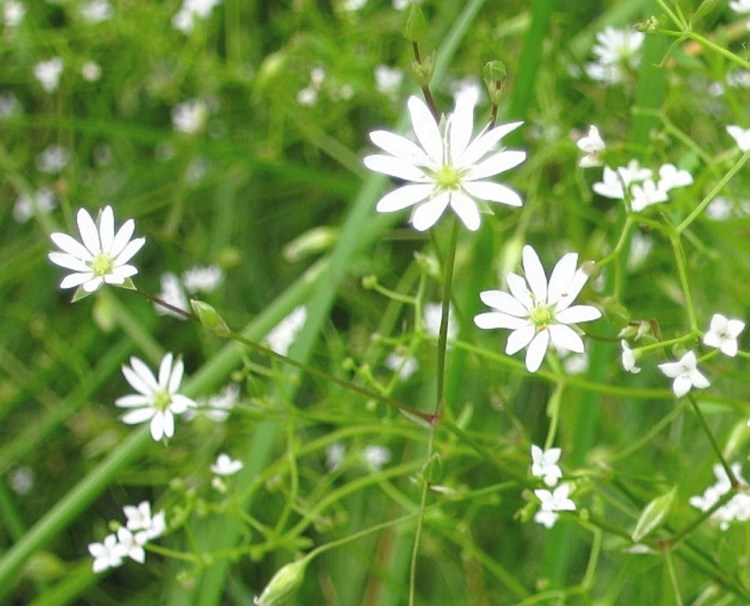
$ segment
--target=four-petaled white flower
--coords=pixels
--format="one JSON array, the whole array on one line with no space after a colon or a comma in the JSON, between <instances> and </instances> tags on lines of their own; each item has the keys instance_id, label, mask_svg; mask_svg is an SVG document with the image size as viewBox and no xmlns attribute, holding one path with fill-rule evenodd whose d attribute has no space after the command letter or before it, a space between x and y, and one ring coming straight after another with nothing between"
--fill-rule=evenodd
<instances>
[{"instance_id":1,"label":"four-petaled white flower","mask_svg":"<svg viewBox=\"0 0 750 606\"><path fill-rule=\"evenodd\" d=\"M53 252L48 255L51 262L74 272L63 279L60 285L62 289L80 287L85 294L95 292L103 283L128 286L129 278L137 273L137 268L127 263L140 249L145 242L145 238L131 239L135 228L134 220L128 219L115 234L114 215L111 206L106 206L101 212L96 223L85 209L79 209L77 216L77 222L82 244L69 235L61 232L52 233L50 237L62 252Z\"/></svg>"},{"instance_id":2,"label":"four-petaled white flower","mask_svg":"<svg viewBox=\"0 0 750 606\"><path fill-rule=\"evenodd\" d=\"M556 485L558 480L562 478L562 472L558 464L561 454L561 448L552 448L544 450L537 446L532 444L531 449L532 464L531 469L532 476L541 477L547 486L552 487Z\"/></svg>"},{"instance_id":3,"label":"four-petaled white flower","mask_svg":"<svg viewBox=\"0 0 750 606\"><path fill-rule=\"evenodd\" d=\"M92 543L87 546L90 553L94 558L92 568L95 573L103 572L108 569L120 566L123 558L127 553L125 548L118 542L118 537L114 534L110 534L100 543Z\"/></svg>"},{"instance_id":4,"label":"four-petaled white flower","mask_svg":"<svg viewBox=\"0 0 750 606\"><path fill-rule=\"evenodd\" d=\"M213 473L222 476L228 476L233 475L243 468L243 463L239 460L235 460L225 453L219 454L215 463L210 468Z\"/></svg>"},{"instance_id":5,"label":"four-petaled white flower","mask_svg":"<svg viewBox=\"0 0 750 606\"><path fill-rule=\"evenodd\" d=\"M708 346L720 349L726 355L732 357L736 356L738 349L737 339L740 333L744 330L745 324L743 321L735 319L729 319L722 315L717 313L712 316L710 323L710 328L703 338L703 343Z\"/></svg>"},{"instance_id":6,"label":"four-petaled white flower","mask_svg":"<svg viewBox=\"0 0 750 606\"><path fill-rule=\"evenodd\" d=\"M709 381L697 368L697 360L694 351L689 351L677 362L664 363L659 365L660 370L668 377L674 379L673 386L673 391L676 397L681 397L688 393L692 387L703 389L710 385Z\"/></svg>"},{"instance_id":7,"label":"four-petaled white flower","mask_svg":"<svg viewBox=\"0 0 750 606\"><path fill-rule=\"evenodd\" d=\"M506 354L511 355L527 347L525 362L529 372L537 372L551 342L557 349L582 353L585 345L578 333L568 325L595 320L601 317L601 312L591 305L571 305L589 278L582 269L576 269L578 256L576 252L564 255L555 266L548 283L544 269L534 248L526 244L523 249L523 264L525 279L511 271L505 278L511 294L496 290L485 291L479 294L482 302L496 310L475 316L474 321L479 328L486 329L502 328L512 330L506 345Z\"/></svg>"},{"instance_id":8,"label":"four-petaled white flower","mask_svg":"<svg viewBox=\"0 0 750 606\"><path fill-rule=\"evenodd\" d=\"M575 503L569 497L571 487L567 484L562 484L552 491L544 489L535 489L534 493L540 501L540 509L535 515L534 520L550 529L558 519L560 511L576 511Z\"/></svg>"},{"instance_id":9,"label":"four-petaled white flower","mask_svg":"<svg viewBox=\"0 0 750 606\"><path fill-rule=\"evenodd\" d=\"M145 531L133 532L125 527L120 527L117 531L117 539L123 551L124 555L129 557L135 561L142 564L145 562L145 551L143 547L148 540L148 537Z\"/></svg>"},{"instance_id":10,"label":"four-petaled white flower","mask_svg":"<svg viewBox=\"0 0 750 606\"><path fill-rule=\"evenodd\" d=\"M127 519L126 528L131 531L144 531L147 539L151 539L156 538L162 535L166 528L165 514L163 510L152 516L150 502L144 501L137 506L127 505L123 507L123 511Z\"/></svg>"},{"instance_id":11,"label":"four-petaled white flower","mask_svg":"<svg viewBox=\"0 0 750 606\"><path fill-rule=\"evenodd\" d=\"M586 168L600 166L601 162L599 155L606 147L605 143L601 137L598 129L595 125L590 125L587 135L580 138L575 145L586 154L579 159L579 166Z\"/></svg>"},{"instance_id":12,"label":"four-petaled white flower","mask_svg":"<svg viewBox=\"0 0 750 606\"><path fill-rule=\"evenodd\" d=\"M628 342L625 340L621 340L621 345L622 349L621 360L624 370L634 374L640 373L641 368L636 365L636 357L634 351L629 346Z\"/></svg>"},{"instance_id":13,"label":"four-petaled white flower","mask_svg":"<svg viewBox=\"0 0 750 606\"><path fill-rule=\"evenodd\" d=\"M369 169L410 182L387 194L378 202L376 210L380 212L393 212L414 206L411 218L412 225L419 231L427 230L437 222L447 207L451 207L468 229L474 231L480 227L480 215L477 200L503 203L512 206L522 206L522 200L518 193L507 186L492 182L488 178L515 167L525 160L526 152L515 150L492 151L503 137L520 126L521 121L484 129L472 140L474 122L473 115L477 95L470 93L457 95L455 111L447 118L443 132L426 104L414 95L407 101L413 130L419 145L402 136L380 129L369 134L372 142L387 153L364 157L364 163Z\"/></svg>"},{"instance_id":14,"label":"four-petaled white flower","mask_svg":"<svg viewBox=\"0 0 750 606\"><path fill-rule=\"evenodd\" d=\"M178 359L173 365L173 355L168 352L161 361L157 379L144 362L134 356L130 358L131 367L123 366L122 370L127 381L138 393L117 398L116 406L133 409L123 415L122 421L127 424L136 424L150 420L150 429L153 439L159 441L162 437L171 438L174 433L174 415L183 413L191 407L197 406L194 401L178 393L184 370L183 362Z\"/></svg>"},{"instance_id":15,"label":"four-petaled white flower","mask_svg":"<svg viewBox=\"0 0 750 606\"><path fill-rule=\"evenodd\" d=\"M744 129L736 125L730 125L726 127L727 133L734 139L737 145L742 152L746 152L750 150L750 129Z\"/></svg>"}]
</instances>

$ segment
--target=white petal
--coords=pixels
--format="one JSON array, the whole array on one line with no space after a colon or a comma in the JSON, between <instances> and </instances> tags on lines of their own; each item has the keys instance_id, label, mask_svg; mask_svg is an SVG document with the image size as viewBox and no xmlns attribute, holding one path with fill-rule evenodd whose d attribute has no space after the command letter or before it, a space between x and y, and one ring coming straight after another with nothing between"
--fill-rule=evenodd
<instances>
[{"instance_id":1,"label":"white petal","mask_svg":"<svg viewBox=\"0 0 750 606\"><path fill-rule=\"evenodd\" d=\"M695 369L690 375L690 379L694 387L701 389L704 389L710 386L710 382L707 377Z\"/></svg>"},{"instance_id":2,"label":"white petal","mask_svg":"<svg viewBox=\"0 0 750 606\"><path fill-rule=\"evenodd\" d=\"M162 422L162 430L164 437L171 438L174 434L174 417L170 411L165 411L161 414L163 415Z\"/></svg>"},{"instance_id":3,"label":"white petal","mask_svg":"<svg viewBox=\"0 0 750 606\"><path fill-rule=\"evenodd\" d=\"M170 406L170 411L175 414L181 414L189 409L197 406L195 402L187 397L180 394L173 394L172 398L172 402Z\"/></svg>"},{"instance_id":4,"label":"white petal","mask_svg":"<svg viewBox=\"0 0 750 606\"><path fill-rule=\"evenodd\" d=\"M89 266L79 258L67 253L53 252L48 254L49 260L58 266L80 272L92 273Z\"/></svg>"},{"instance_id":5,"label":"white petal","mask_svg":"<svg viewBox=\"0 0 750 606\"><path fill-rule=\"evenodd\" d=\"M528 310L518 301L512 296L505 292L497 290L491 290L480 292L480 300L487 305L505 313L522 318L527 317Z\"/></svg>"},{"instance_id":6,"label":"white petal","mask_svg":"<svg viewBox=\"0 0 750 606\"><path fill-rule=\"evenodd\" d=\"M441 193L432 200L423 203L416 207L411 217L411 221L415 228L420 231L425 231L434 225L439 219L448 205L450 197L448 193Z\"/></svg>"},{"instance_id":7,"label":"white petal","mask_svg":"<svg viewBox=\"0 0 750 606\"><path fill-rule=\"evenodd\" d=\"M720 344L720 350L726 355L732 357L736 357L738 350L738 342L734 339L727 339Z\"/></svg>"},{"instance_id":8,"label":"white petal","mask_svg":"<svg viewBox=\"0 0 750 606\"><path fill-rule=\"evenodd\" d=\"M392 212L401 210L424 200L430 195L434 187L432 184L410 184L398 188L382 197L377 204L376 209L379 212Z\"/></svg>"},{"instance_id":9,"label":"white petal","mask_svg":"<svg viewBox=\"0 0 750 606\"><path fill-rule=\"evenodd\" d=\"M499 312L485 312L475 316L474 321L476 326L482 329L495 329L499 328L516 330L531 325L529 321Z\"/></svg>"},{"instance_id":10,"label":"white petal","mask_svg":"<svg viewBox=\"0 0 750 606\"><path fill-rule=\"evenodd\" d=\"M373 143L388 153L411 164L420 165L427 165L431 163L424 151L417 145L405 137L383 130L378 130L370 133L370 138Z\"/></svg>"},{"instance_id":11,"label":"white petal","mask_svg":"<svg viewBox=\"0 0 750 606\"><path fill-rule=\"evenodd\" d=\"M555 316L557 321L564 324L572 324L591 321L601 318L602 316L601 312L595 307L587 305L576 305L555 313Z\"/></svg>"},{"instance_id":12,"label":"white petal","mask_svg":"<svg viewBox=\"0 0 750 606\"><path fill-rule=\"evenodd\" d=\"M562 297L569 298L569 289L573 280L576 270L578 255L575 253L567 253L556 264L550 276L548 290L548 300L549 305L556 304Z\"/></svg>"},{"instance_id":13,"label":"white petal","mask_svg":"<svg viewBox=\"0 0 750 606\"><path fill-rule=\"evenodd\" d=\"M170 375L172 371L173 353L167 353L162 359L159 366L158 375L158 386L160 391L167 391L169 385Z\"/></svg>"},{"instance_id":14,"label":"white petal","mask_svg":"<svg viewBox=\"0 0 750 606\"><path fill-rule=\"evenodd\" d=\"M83 290L90 293L96 291L104 282L103 277L95 277L83 283L82 286ZM61 285L62 288L62 282Z\"/></svg>"},{"instance_id":15,"label":"white petal","mask_svg":"<svg viewBox=\"0 0 750 606\"><path fill-rule=\"evenodd\" d=\"M557 313L568 307L577 297L580 293L588 279L588 275L582 269L578 269L573 275L572 279L569 283L567 288L560 296L555 306Z\"/></svg>"},{"instance_id":16,"label":"white petal","mask_svg":"<svg viewBox=\"0 0 750 606\"><path fill-rule=\"evenodd\" d=\"M364 158L363 162L370 170L408 181L418 182L423 183L431 181L422 170L415 166L393 156L379 155L371 155Z\"/></svg>"},{"instance_id":17,"label":"white petal","mask_svg":"<svg viewBox=\"0 0 750 606\"><path fill-rule=\"evenodd\" d=\"M745 323L740 320L732 319L727 322L727 332L731 337L736 339L739 335L745 328Z\"/></svg>"},{"instance_id":18,"label":"white petal","mask_svg":"<svg viewBox=\"0 0 750 606\"><path fill-rule=\"evenodd\" d=\"M110 248L106 252L113 257L118 257L123 250L129 243L133 234L135 227L135 222L131 219L123 224L117 232L112 241Z\"/></svg>"},{"instance_id":19,"label":"white petal","mask_svg":"<svg viewBox=\"0 0 750 606\"><path fill-rule=\"evenodd\" d=\"M500 184L484 181L471 182L465 180L462 184L463 189L472 196L478 199L483 200L501 203L517 207L522 206L523 201L519 194L509 187Z\"/></svg>"},{"instance_id":20,"label":"white petal","mask_svg":"<svg viewBox=\"0 0 750 606\"><path fill-rule=\"evenodd\" d=\"M547 350L550 336L548 330L541 330L534 338L529 345L527 349L525 361L527 370L532 373L537 371L541 365Z\"/></svg>"},{"instance_id":21,"label":"white petal","mask_svg":"<svg viewBox=\"0 0 750 606\"><path fill-rule=\"evenodd\" d=\"M94 273L89 271L88 273L77 273L71 274L67 276L61 281L60 286L61 289L65 289L77 287L95 279Z\"/></svg>"},{"instance_id":22,"label":"white petal","mask_svg":"<svg viewBox=\"0 0 750 606\"><path fill-rule=\"evenodd\" d=\"M547 301L547 280L545 272L540 260L536 252L532 246L525 245L522 252L523 260L523 266L526 279L536 299L536 303L545 304Z\"/></svg>"},{"instance_id":23,"label":"white petal","mask_svg":"<svg viewBox=\"0 0 750 606\"><path fill-rule=\"evenodd\" d=\"M449 132L449 136L451 163L455 166L459 162L461 157L470 141L473 133L473 119L474 107L476 99L474 95L467 94L457 95L455 109L450 119Z\"/></svg>"},{"instance_id":24,"label":"white petal","mask_svg":"<svg viewBox=\"0 0 750 606\"><path fill-rule=\"evenodd\" d=\"M112 249L112 245L114 238L114 216L112 208L110 206L106 206L102 211L99 218L99 236L102 253L109 255Z\"/></svg>"},{"instance_id":25,"label":"white petal","mask_svg":"<svg viewBox=\"0 0 750 606\"><path fill-rule=\"evenodd\" d=\"M183 377L184 371L184 364L182 359L178 359L174 364L171 373L170 379L168 385L168 390L170 394L176 393L180 386Z\"/></svg>"},{"instance_id":26,"label":"white petal","mask_svg":"<svg viewBox=\"0 0 750 606\"><path fill-rule=\"evenodd\" d=\"M692 387L692 383L688 377L682 374L675 378L673 385L673 392L677 397L681 397L688 393Z\"/></svg>"},{"instance_id":27,"label":"white petal","mask_svg":"<svg viewBox=\"0 0 750 606\"><path fill-rule=\"evenodd\" d=\"M94 257L101 252L98 228L88 212L83 209L79 209L77 216L77 222L80 234L84 245Z\"/></svg>"},{"instance_id":28,"label":"white petal","mask_svg":"<svg viewBox=\"0 0 750 606\"><path fill-rule=\"evenodd\" d=\"M151 397L144 395L132 394L120 397L115 400L115 405L119 407L133 408L138 407L151 406L153 402Z\"/></svg>"},{"instance_id":29,"label":"white petal","mask_svg":"<svg viewBox=\"0 0 750 606\"><path fill-rule=\"evenodd\" d=\"M682 362L671 362L667 363L663 363L658 365L658 367L667 377L671 378L675 378L683 372L684 368Z\"/></svg>"},{"instance_id":30,"label":"white petal","mask_svg":"<svg viewBox=\"0 0 750 606\"><path fill-rule=\"evenodd\" d=\"M159 387L153 374L145 363L133 355L130 359L131 368L123 366L123 373L125 374L126 367L130 372L130 377L126 373L126 378L133 388L146 395L152 394L158 391ZM131 377L135 381L130 381Z\"/></svg>"},{"instance_id":31,"label":"white petal","mask_svg":"<svg viewBox=\"0 0 750 606\"><path fill-rule=\"evenodd\" d=\"M533 309L535 306L532 295L528 288L526 280L520 276L510 271L506 276L506 282L511 293L514 298L529 311Z\"/></svg>"},{"instance_id":32,"label":"white petal","mask_svg":"<svg viewBox=\"0 0 750 606\"><path fill-rule=\"evenodd\" d=\"M444 164L443 151L443 143L441 134L438 125L428 107L419 97L411 96L407 103L414 132L420 144L430 158L432 160L440 165Z\"/></svg>"},{"instance_id":33,"label":"white petal","mask_svg":"<svg viewBox=\"0 0 750 606\"><path fill-rule=\"evenodd\" d=\"M526 157L526 153L518 150L510 150L497 153L481 162L472 168L466 176L465 179L473 181L483 179L506 171L518 165L524 161Z\"/></svg>"},{"instance_id":34,"label":"white petal","mask_svg":"<svg viewBox=\"0 0 750 606\"><path fill-rule=\"evenodd\" d=\"M548 327L550 335L550 340L557 348L579 353L584 353L584 344L580 336L571 328L563 324L555 324Z\"/></svg>"},{"instance_id":35,"label":"white petal","mask_svg":"<svg viewBox=\"0 0 750 606\"><path fill-rule=\"evenodd\" d=\"M520 328L515 330L508 336L505 353L509 355L512 355L529 345L536 335L536 329L531 323L526 323L526 325Z\"/></svg>"},{"instance_id":36,"label":"white petal","mask_svg":"<svg viewBox=\"0 0 750 606\"><path fill-rule=\"evenodd\" d=\"M450 203L451 207L465 226L469 231L475 231L479 229L481 222L479 211L476 204L473 199L460 192L452 192L450 199Z\"/></svg>"},{"instance_id":37,"label":"white petal","mask_svg":"<svg viewBox=\"0 0 750 606\"><path fill-rule=\"evenodd\" d=\"M503 137L519 127L523 122L520 121L496 126L496 127L477 136L474 140L468 147L460 159L460 166L464 167L468 167L474 164L492 150Z\"/></svg>"},{"instance_id":38,"label":"white petal","mask_svg":"<svg viewBox=\"0 0 750 606\"><path fill-rule=\"evenodd\" d=\"M147 407L145 408L139 408L128 412L123 415L122 420L125 424L138 424L146 421L152 418L157 412L154 408Z\"/></svg>"},{"instance_id":39,"label":"white petal","mask_svg":"<svg viewBox=\"0 0 750 606\"><path fill-rule=\"evenodd\" d=\"M155 441L159 441L165 433L166 413L159 411L158 410L151 420L150 427L150 432L152 437Z\"/></svg>"},{"instance_id":40,"label":"white petal","mask_svg":"<svg viewBox=\"0 0 750 606\"><path fill-rule=\"evenodd\" d=\"M67 234L59 232L51 233L50 237L60 250L84 261L90 261L94 258L90 251L87 249L79 242Z\"/></svg>"}]
</instances>

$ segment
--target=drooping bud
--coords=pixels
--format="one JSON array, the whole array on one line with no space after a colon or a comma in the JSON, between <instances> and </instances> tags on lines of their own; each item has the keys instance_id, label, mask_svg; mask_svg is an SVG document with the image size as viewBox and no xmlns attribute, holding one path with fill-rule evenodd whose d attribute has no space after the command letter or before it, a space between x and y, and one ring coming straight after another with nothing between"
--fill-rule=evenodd
<instances>
[{"instance_id":1,"label":"drooping bud","mask_svg":"<svg viewBox=\"0 0 750 606\"><path fill-rule=\"evenodd\" d=\"M486 63L483 69L483 77L488 93L492 105L499 106L504 94L508 77L508 71L504 62L500 60L494 60Z\"/></svg>"}]
</instances>

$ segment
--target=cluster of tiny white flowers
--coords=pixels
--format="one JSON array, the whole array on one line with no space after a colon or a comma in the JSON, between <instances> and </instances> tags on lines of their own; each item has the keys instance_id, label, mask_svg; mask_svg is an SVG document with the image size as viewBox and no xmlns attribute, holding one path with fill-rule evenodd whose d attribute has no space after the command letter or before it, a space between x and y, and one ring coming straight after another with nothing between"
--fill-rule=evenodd
<instances>
[{"instance_id":1,"label":"cluster of tiny white flowers","mask_svg":"<svg viewBox=\"0 0 750 606\"><path fill-rule=\"evenodd\" d=\"M231 411L235 406L239 398L240 387L235 383L230 383L223 388L217 393L205 399L198 400L195 407L188 409L184 415L187 420L191 420L198 416L203 416L214 422L224 422L228 418Z\"/></svg>"},{"instance_id":2,"label":"cluster of tiny white flowers","mask_svg":"<svg viewBox=\"0 0 750 606\"><path fill-rule=\"evenodd\" d=\"M214 7L220 4L222 0L184 0L179 10L172 18L172 26L186 35L191 34L198 20L206 20L210 15Z\"/></svg>"},{"instance_id":3,"label":"cluster of tiny white flowers","mask_svg":"<svg viewBox=\"0 0 750 606\"><path fill-rule=\"evenodd\" d=\"M711 514L711 519L718 523L722 531L726 531L732 522L744 522L750 519L750 493L748 493L748 484L741 475L741 464L735 462L731 467L732 473L739 482L740 490L725 504ZM722 496L732 490L732 484L724 468L720 463L713 466L713 471L717 481L706 489L703 494L690 497L689 501L690 505L704 512L713 508Z\"/></svg>"},{"instance_id":4,"label":"cluster of tiny white flowers","mask_svg":"<svg viewBox=\"0 0 750 606\"><path fill-rule=\"evenodd\" d=\"M220 286L224 279L224 273L220 267L213 265L207 266L195 266L183 272L180 278L172 272L167 272L161 276L160 281L161 288L158 298L162 301L185 312L190 312L188 294L205 293L212 293ZM186 319L186 316L155 302L154 307L157 313L161 315L169 315L182 320Z\"/></svg>"},{"instance_id":5,"label":"cluster of tiny white flowers","mask_svg":"<svg viewBox=\"0 0 750 606\"><path fill-rule=\"evenodd\" d=\"M407 380L418 370L419 366L418 360L413 356L403 356L396 352L392 352L385 358L385 364L387 368L398 374L399 378L403 381Z\"/></svg>"},{"instance_id":6,"label":"cluster of tiny white flowers","mask_svg":"<svg viewBox=\"0 0 750 606\"><path fill-rule=\"evenodd\" d=\"M98 573L122 565L124 559L128 557L142 565L145 561L145 551L144 546L150 541L163 535L166 529L166 523L165 514L163 510L152 516L150 502L144 501L137 506L124 506L123 511L127 519L126 524L118 528L116 532L105 537L101 543L92 543L88 545L89 552L94 558L92 566L94 572Z\"/></svg>"},{"instance_id":7,"label":"cluster of tiny white flowers","mask_svg":"<svg viewBox=\"0 0 750 606\"><path fill-rule=\"evenodd\" d=\"M597 42L592 50L597 60L586 64L585 70L589 77L604 84L616 84L622 82L625 76L626 70L633 70L637 68L640 62L639 50L645 38L644 34L640 32L619 29L612 27L607 27L596 35Z\"/></svg>"},{"instance_id":8,"label":"cluster of tiny white flowers","mask_svg":"<svg viewBox=\"0 0 750 606\"><path fill-rule=\"evenodd\" d=\"M535 514L534 521L548 528L552 528L558 519L560 511L574 511L576 507L570 496L570 485L565 483L558 485L558 481L564 477L558 464L561 454L561 448L552 448L545 450L533 444L531 444L531 476L542 478L546 486L554 490L535 489L534 493L540 501L540 507Z\"/></svg>"},{"instance_id":9,"label":"cluster of tiny white flowers","mask_svg":"<svg viewBox=\"0 0 750 606\"><path fill-rule=\"evenodd\" d=\"M55 196L52 191L46 188L41 188L29 195L23 194L19 194L15 201L13 209L13 216L16 221L20 223L24 223L30 220L34 216L38 214L42 215L49 214L57 205L57 201Z\"/></svg>"},{"instance_id":10,"label":"cluster of tiny white flowers","mask_svg":"<svg viewBox=\"0 0 750 606\"><path fill-rule=\"evenodd\" d=\"M179 104L172 108L171 113L171 118L173 127L176 131L188 134L193 134L201 132L204 129L208 115L208 107L205 101L198 99L192 99Z\"/></svg>"},{"instance_id":11,"label":"cluster of tiny white flowers","mask_svg":"<svg viewBox=\"0 0 750 606\"><path fill-rule=\"evenodd\" d=\"M387 447L376 445L367 445L363 451L363 458L368 468L373 471L378 471L391 460L391 452Z\"/></svg>"},{"instance_id":12,"label":"cluster of tiny white flowers","mask_svg":"<svg viewBox=\"0 0 750 606\"><path fill-rule=\"evenodd\" d=\"M321 66L317 66L311 69L309 77L309 84L298 92L296 97L299 104L305 106L311 106L316 104L318 100L319 94L326 79L326 70Z\"/></svg>"},{"instance_id":13,"label":"cluster of tiny white flowers","mask_svg":"<svg viewBox=\"0 0 750 606\"><path fill-rule=\"evenodd\" d=\"M52 93L58 88L63 69L63 60L59 57L54 57L50 59L36 63L33 68L33 74L46 93Z\"/></svg>"}]
</instances>

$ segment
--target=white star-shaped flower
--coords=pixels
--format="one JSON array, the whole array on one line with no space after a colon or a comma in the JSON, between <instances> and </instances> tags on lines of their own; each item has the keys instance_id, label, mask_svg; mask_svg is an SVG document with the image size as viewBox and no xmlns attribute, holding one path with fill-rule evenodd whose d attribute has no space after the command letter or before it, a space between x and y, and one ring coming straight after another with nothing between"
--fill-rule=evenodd
<instances>
[{"instance_id":1,"label":"white star-shaped flower","mask_svg":"<svg viewBox=\"0 0 750 606\"><path fill-rule=\"evenodd\" d=\"M127 285L129 278L137 273L137 268L127 263L140 249L145 242L145 238L131 239L136 225L132 219L125 222L115 234L114 215L111 206L106 206L101 212L96 223L86 210L80 209L77 215L77 222L82 244L66 233L54 232L50 237L62 252L51 252L48 256L53 263L75 272L65 277L60 284L62 289L80 287L84 294L95 292L102 284Z\"/></svg>"},{"instance_id":2,"label":"white star-shaped flower","mask_svg":"<svg viewBox=\"0 0 750 606\"><path fill-rule=\"evenodd\" d=\"M582 269L576 269L578 253L569 253L563 256L554 267L548 283L544 269L534 248L526 244L523 249L523 264L525 279L511 271L505 278L511 294L496 290L480 292L481 301L496 310L475 316L474 321L479 328L486 329L502 328L512 330L506 345L506 354L511 355L527 347L525 362L529 372L537 372L551 342L556 349L582 353L585 345L578 333L568 325L595 320L601 317L601 312L591 305L571 305L589 278Z\"/></svg>"},{"instance_id":3,"label":"white star-shaped flower","mask_svg":"<svg viewBox=\"0 0 750 606\"><path fill-rule=\"evenodd\" d=\"M162 534L166 528L165 515L163 510L152 516L150 502L144 501L136 506L127 505L123 507L123 512L127 519L126 528L131 531L144 531L148 539L156 538Z\"/></svg>"},{"instance_id":4,"label":"white star-shaped flower","mask_svg":"<svg viewBox=\"0 0 750 606\"><path fill-rule=\"evenodd\" d=\"M745 322L734 319L729 319L722 315L717 313L712 316L709 331L703 336L703 343L708 346L720 349L726 355L732 357L736 356L738 349L737 339L740 333L744 330Z\"/></svg>"},{"instance_id":5,"label":"white star-shaped flower","mask_svg":"<svg viewBox=\"0 0 750 606\"><path fill-rule=\"evenodd\" d=\"M736 125L730 125L726 127L727 133L734 139L737 145L742 152L747 152L750 148L750 129L744 129Z\"/></svg>"},{"instance_id":6,"label":"white star-shaped flower","mask_svg":"<svg viewBox=\"0 0 750 606\"><path fill-rule=\"evenodd\" d=\"M158 379L154 376L145 363L136 357L131 357L130 361L131 367L123 366L122 370L127 381L138 393L121 397L116 400L116 406L132 409L121 418L125 424L137 424L150 420L150 429L153 439L159 441L162 437L171 438L174 433L174 415L183 413L190 408L196 406L194 401L178 393L184 370L183 362L178 359L173 365L173 355L168 352L161 361L158 373Z\"/></svg>"},{"instance_id":7,"label":"white star-shaped flower","mask_svg":"<svg viewBox=\"0 0 750 606\"><path fill-rule=\"evenodd\" d=\"M147 535L144 531L132 532L125 527L120 527L117 531L117 538L125 556L129 557L135 561L142 564L145 562L145 551L143 547L148 539Z\"/></svg>"},{"instance_id":8,"label":"white star-shaped flower","mask_svg":"<svg viewBox=\"0 0 750 606\"><path fill-rule=\"evenodd\" d=\"M552 491L544 489L535 489L534 493L540 501L540 509L535 515L534 520L548 528L552 527L558 519L560 511L576 511L575 503L569 498L570 488L569 484L562 484Z\"/></svg>"},{"instance_id":9,"label":"white star-shaped flower","mask_svg":"<svg viewBox=\"0 0 750 606\"><path fill-rule=\"evenodd\" d=\"M110 534L100 543L92 543L87 546L90 553L94 558L92 568L95 573L103 572L108 569L120 566L123 558L126 554L126 549L119 543L116 535Z\"/></svg>"},{"instance_id":10,"label":"white star-shaped flower","mask_svg":"<svg viewBox=\"0 0 750 606\"><path fill-rule=\"evenodd\" d=\"M543 478L544 482L547 486L552 487L556 485L558 480L562 478L562 472L560 468L557 464L561 455L561 448L551 448L543 451L539 446L531 444L531 453L532 461L531 472L533 476Z\"/></svg>"},{"instance_id":11,"label":"white star-shaped flower","mask_svg":"<svg viewBox=\"0 0 750 606\"><path fill-rule=\"evenodd\" d=\"M475 94L466 93L457 95L454 112L449 115L442 130L424 102L413 95L408 101L408 107L417 144L403 136L382 130L373 131L370 135L372 142L387 153L365 156L364 163L369 169L409 182L382 197L375 208L379 212L393 212L414 206L411 218L412 225L419 231L427 230L435 224L449 205L468 229L474 231L480 227L480 215L477 200L502 203L512 206L522 206L522 200L518 193L506 186L486 179L521 164L526 159L526 152L515 150L493 151L502 138L520 126L523 122L515 122L494 127L485 127L473 140Z\"/></svg>"},{"instance_id":12,"label":"white star-shaped flower","mask_svg":"<svg viewBox=\"0 0 750 606\"><path fill-rule=\"evenodd\" d=\"M674 379L673 384L673 391L676 397L681 397L688 393L692 387L703 389L710 385L709 381L697 368L697 360L694 351L689 351L677 362L664 363L659 365L660 370L668 377Z\"/></svg>"},{"instance_id":13,"label":"white star-shaped flower","mask_svg":"<svg viewBox=\"0 0 750 606\"><path fill-rule=\"evenodd\" d=\"M601 137L598 129L595 125L590 125L587 135L583 136L577 141L576 146L586 154L579 159L579 166L586 168L600 166L601 162L599 155L606 147L605 143Z\"/></svg>"},{"instance_id":14,"label":"white star-shaped flower","mask_svg":"<svg viewBox=\"0 0 750 606\"><path fill-rule=\"evenodd\" d=\"M640 373L641 368L636 365L636 357L633 351L629 346L627 340L621 340L622 352L621 357L622 364L625 371L635 374Z\"/></svg>"},{"instance_id":15,"label":"white star-shaped flower","mask_svg":"<svg viewBox=\"0 0 750 606\"><path fill-rule=\"evenodd\" d=\"M223 453L219 454L215 463L210 468L213 473L222 476L228 476L233 475L243 468L243 464L241 461L232 459L229 455Z\"/></svg>"}]
</instances>

